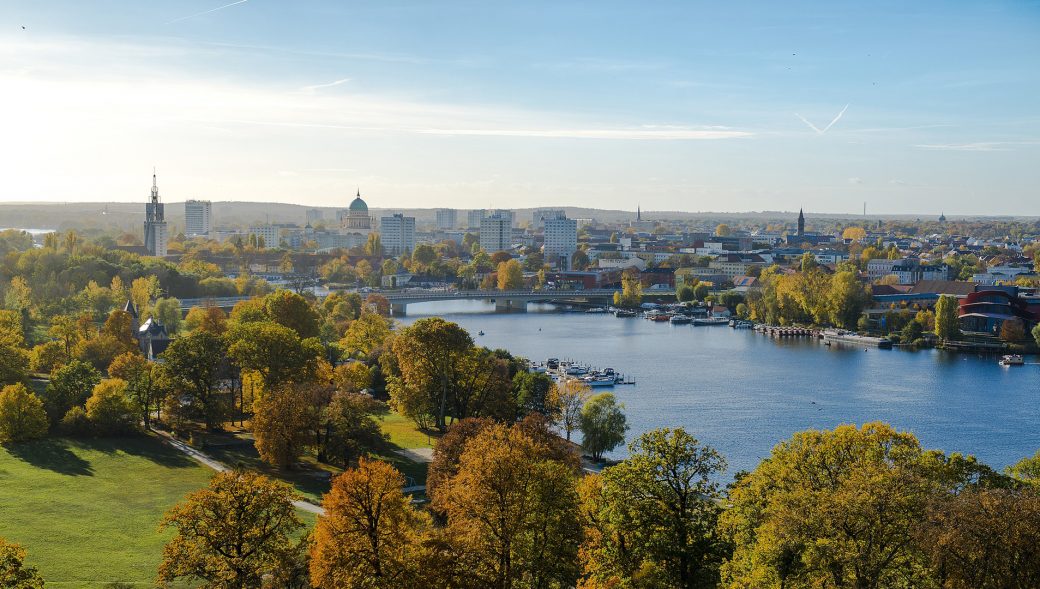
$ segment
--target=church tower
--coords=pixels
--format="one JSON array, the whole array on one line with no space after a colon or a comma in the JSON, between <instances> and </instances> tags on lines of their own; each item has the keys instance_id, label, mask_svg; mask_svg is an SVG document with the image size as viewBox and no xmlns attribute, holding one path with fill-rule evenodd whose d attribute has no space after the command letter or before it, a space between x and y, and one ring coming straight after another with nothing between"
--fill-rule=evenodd
<instances>
[{"instance_id":1,"label":"church tower","mask_svg":"<svg viewBox=\"0 0 1040 589\"><path fill-rule=\"evenodd\" d=\"M167 225L164 218L164 205L160 202L155 172L153 168L153 182L150 200L146 206L146 218L144 224L144 244L149 253L154 256L163 257L167 255L168 238Z\"/></svg>"},{"instance_id":2,"label":"church tower","mask_svg":"<svg viewBox=\"0 0 1040 589\"><path fill-rule=\"evenodd\" d=\"M797 234L799 236L803 236L805 233L805 220L804 216L803 209L800 209L798 220L797 225L798 223Z\"/></svg>"}]
</instances>

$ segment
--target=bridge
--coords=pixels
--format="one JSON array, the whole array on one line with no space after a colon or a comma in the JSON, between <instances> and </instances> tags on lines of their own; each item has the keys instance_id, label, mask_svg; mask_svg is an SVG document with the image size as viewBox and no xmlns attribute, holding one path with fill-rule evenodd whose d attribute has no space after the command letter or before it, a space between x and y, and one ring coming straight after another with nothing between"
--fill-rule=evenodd
<instances>
[{"instance_id":1,"label":"bridge","mask_svg":"<svg viewBox=\"0 0 1040 589\"><path fill-rule=\"evenodd\" d=\"M617 288L605 289L563 290L407 290L384 291L374 290L360 295L379 294L389 301L393 315L398 316L406 315L407 305L428 302L462 300L486 300L494 303L497 310L521 312L525 311L528 303L537 302L564 303L570 302L591 303L611 303ZM254 297L220 297L185 299L180 300L181 309L185 312L193 307L217 307L229 309L239 302ZM644 296L661 297L674 297L674 290L654 290L644 292Z\"/></svg>"}]
</instances>

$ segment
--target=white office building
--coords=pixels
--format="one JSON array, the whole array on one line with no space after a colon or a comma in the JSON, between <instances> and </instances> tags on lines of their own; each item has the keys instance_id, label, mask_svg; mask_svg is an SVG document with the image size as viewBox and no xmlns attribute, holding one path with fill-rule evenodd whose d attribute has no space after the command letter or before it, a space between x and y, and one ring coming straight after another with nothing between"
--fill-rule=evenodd
<instances>
[{"instance_id":1,"label":"white office building","mask_svg":"<svg viewBox=\"0 0 1040 589\"><path fill-rule=\"evenodd\" d=\"M206 236L210 233L212 225L211 201L195 200L187 200L185 203L185 234L188 236Z\"/></svg>"},{"instance_id":2,"label":"white office building","mask_svg":"<svg viewBox=\"0 0 1040 589\"><path fill-rule=\"evenodd\" d=\"M445 230L455 229L457 222L457 210L453 209L437 209L436 214L436 225L438 229Z\"/></svg>"},{"instance_id":3,"label":"white office building","mask_svg":"<svg viewBox=\"0 0 1040 589\"><path fill-rule=\"evenodd\" d=\"M395 256L413 251L416 243L415 217L406 217L400 213L387 217L381 217L380 222L380 235L382 246L387 254Z\"/></svg>"},{"instance_id":4,"label":"white office building","mask_svg":"<svg viewBox=\"0 0 1040 589\"><path fill-rule=\"evenodd\" d=\"M512 215L507 211L497 211L482 218L480 225L479 239L480 247L490 254L500 251L510 250L512 246Z\"/></svg>"},{"instance_id":5,"label":"white office building","mask_svg":"<svg viewBox=\"0 0 1040 589\"><path fill-rule=\"evenodd\" d=\"M257 236L258 244L262 239L263 249L270 249L279 247L280 241L281 227L277 225L268 224L250 227L249 234Z\"/></svg>"},{"instance_id":6,"label":"white office building","mask_svg":"<svg viewBox=\"0 0 1040 589\"><path fill-rule=\"evenodd\" d=\"M577 221L573 219L568 219L564 216L544 219L544 257L547 264L569 270L571 257L577 250Z\"/></svg>"}]
</instances>

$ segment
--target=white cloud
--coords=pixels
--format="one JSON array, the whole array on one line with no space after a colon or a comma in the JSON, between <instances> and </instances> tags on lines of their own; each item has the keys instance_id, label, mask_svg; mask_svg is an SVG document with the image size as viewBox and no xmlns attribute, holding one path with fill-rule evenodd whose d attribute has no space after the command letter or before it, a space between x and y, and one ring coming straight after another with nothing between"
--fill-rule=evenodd
<instances>
[{"instance_id":1,"label":"white cloud","mask_svg":"<svg viewBox=\"0 0 1040 589\"><path fill-rule=\"evenodd\" d=\"M919 144L914 146L919 149L938 151L973 151L977 152L1000 151L1007 151L1011 148L1006 147L1009 142L977 142L973 143L949 144Z\"/></svg>"},{"instance_id":2,"label":"white cloud","mask_svg":"<svg viewBox=\"0 0 1040 589\"><path fill-rule=\"evenodd\" d=\"M327 83L305 86L300 88L300 92L307 93L313 93L318 90L337 86L351 81L351 78L343 78Z\"/></svg>"},{"instance_id":3,"label":"white cloud","mask_svg":"<svg viewBox=\"0 0 1040 589\"><path fill-rule=\"evenodd\" d=\"M854 185L862 185L864 182L862 178L858 177L852 177L848 178L848 183Z\"/></svg>"}]
</instances>

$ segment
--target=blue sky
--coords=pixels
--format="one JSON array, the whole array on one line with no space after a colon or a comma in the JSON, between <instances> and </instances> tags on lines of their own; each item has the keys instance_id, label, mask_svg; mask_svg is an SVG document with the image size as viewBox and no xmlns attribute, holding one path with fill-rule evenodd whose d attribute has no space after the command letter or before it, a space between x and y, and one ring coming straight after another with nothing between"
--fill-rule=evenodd
<instances>
[{"instance_id":1,"label":"blue sky","mask_svg":"<svg viewBox=\"0 0 1040 589\"><path fill-rule=\"evenodd\" d=\"M806 210L841 213L859 212L865 200L874 213L1040 215L1040 2L479 2L228 1L34 1L0 4L0 90L5 96L0 139L0 200L144 200L152 166L158 166L165 199L259 200L330 206L346 204L357 186L376 207L516 207L558 205L700 211Z\"/></svg>"}]
</instances>

